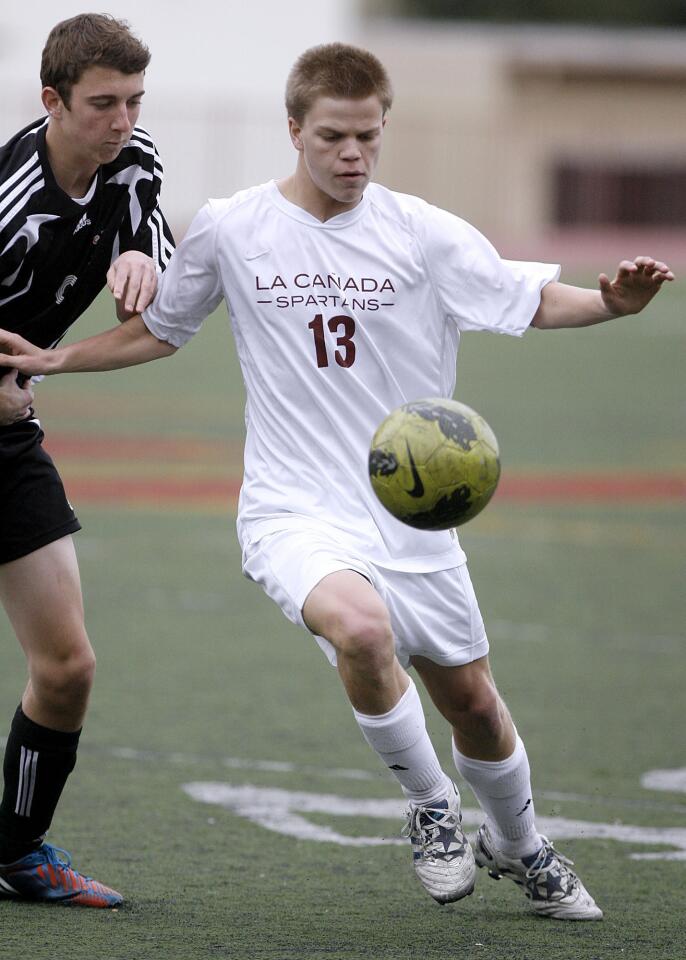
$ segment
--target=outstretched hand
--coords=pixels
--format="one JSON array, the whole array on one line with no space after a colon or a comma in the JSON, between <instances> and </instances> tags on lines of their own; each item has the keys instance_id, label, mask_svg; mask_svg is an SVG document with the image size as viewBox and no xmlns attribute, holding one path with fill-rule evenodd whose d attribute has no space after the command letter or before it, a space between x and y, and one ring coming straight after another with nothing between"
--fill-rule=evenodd
<instances>
[{"instance_id":1,"label":"outstretched hand","mask_svg":"<svg viewBox=\"0 0 686 960\"><path fill-rule=\"evenodd\" d=\"M636 257L633 261L625 260L620 262L615 278L611 281L605 273L599 276L600 293L605 306L613 316L623 316L640 312L660 290L663 282L674 280L674 275L667 265L648 257Z\"/></svg>"},{"instance_id":2,"label":"outstretched hand","mask_svg":"<svg viewBox=\"0 0 686 960\"><path fill-rule=\"evenodd\" d=\"M8 367L28 377L36 375L49 373L54 350L43 350L17 334L0 329L0 367Z\"/></svg>"},{"instance_id":3,"label":"outstretched hand","mask_svg":"<svg viewBox=\"0 0 686 960\"><path fill-rule=\"evenodd\" d=\"M117 316L122 322L143 311L153 301L157 288L157 274L154 259L138 251L132 250L122 253L112 264L107 275L107 284L115 299Z\"/></svg>"}]
</instances>

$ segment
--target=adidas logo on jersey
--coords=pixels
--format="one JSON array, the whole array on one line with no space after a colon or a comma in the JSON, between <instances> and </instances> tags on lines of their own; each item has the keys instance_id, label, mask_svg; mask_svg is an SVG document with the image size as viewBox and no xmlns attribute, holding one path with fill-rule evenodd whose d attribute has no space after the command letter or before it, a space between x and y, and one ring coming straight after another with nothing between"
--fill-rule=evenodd
<instances>
[{"instance_id":1,"label":"adidas logo on jersey","mask_svg":"<svg viewBox=\"0 0 686 960\"><path fill-rule=\"evenodd\" d=\"M92 224L88 216L86 211L84 213L77 224L75 229L73 232L73 236L77 233L83 228Z\"/></svg>"}]
</instances>

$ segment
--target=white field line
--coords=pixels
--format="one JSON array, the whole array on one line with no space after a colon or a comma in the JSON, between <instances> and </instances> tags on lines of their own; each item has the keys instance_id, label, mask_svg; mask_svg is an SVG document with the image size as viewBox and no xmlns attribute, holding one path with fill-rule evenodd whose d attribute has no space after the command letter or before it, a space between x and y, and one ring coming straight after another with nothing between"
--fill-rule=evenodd
<instances>
[{"instance_id":1,"label":"white field line","mask_svg":"<svg viewBox=\"0 0 686 960\"><path fill-rule=\"evenodd\" d=\"M103 747L85 743L79 749L84 753L104 754L116 759L145 763L155 762L177 766L219 766L231 769L300 776L313 776L325 779L339 779L349 781L378 782L383 779L390 783L395 782L393 776L381 770L374 772L351 768L330 768L284 761L256 760L245 758L147 750L128 747ZM534 798L562 802L570 802L662 812L686 814L686 804L665 803L646 797L625 798L541 789L535 789ZM686 792L686 767L669 770L651 770L641 776L641 786L650 791ZM6 738L0 736L0 750L5 746Z\"/></svg>"},{"instance_id":2,"label":"white field line","mask_svg":"<svg viewBox=\"0 0 686 960\"><path fill-rule=\"evenodd\" d=\"M393 776L381 770L374 772L359 769L318 767L313 765L299 764L288 761L269 761L232 757L206 756L176 752L166 753L121 747L109 748L106 752L119 759L145 762L154 761L183 766L204 765L219 765L229 769L321 777L325 779L376 782L383 778L389 782L395 782ZM686 814L686 804L673 804L657 801L652 798L618 798L569 792L536 789L534 793L535 798L562 802L566 801L625 808ZM649 790L686 791L686 784L681 788L670 786L654 786L643 781L647 777L659 774L671 775L680 771L652 771L642 777L642 784ZM686 781L686 767L681 774Z\"/></svg>"},{"instance_id":3,"label":"white field line","mask_svg":"<svg viewBox=\"0 0 686 960\"><path fill-rule=\"evenodd\" d=\"M174 766L218 766L233 770L255 770L261 773L276 773L294 776L309 776L332 780L342 780L376 782L383 779L390 783L395 783L392 775L381 770L373 772L342 767L316 767L310 764L291 763L287 760L251 760L244 757L223 757L175 751L170 753L156 750L139 750L134 747L101 747L86 743L80 746L81 752L104 754L119 760L130 760L140 763L168 763ZM686 814L686 804L666 803L647 797L623 798L556 790L535 790L536 799L614 807L663 813L675 813ZM666 791L670 793L686 793L686 767L680 770L651 770L641 776L641 786L647 790ZM6 741L4 737L0 737L0 749L4 748Z\"/></svg>"},{"instance_id":4,"label":"white field line","mask_svg":"<svg viewBox=\"0 0 686 960\"><path fill-rule=\"evenodd\" d=\"M246 784L238 786L219 782L190 782L183 786L184 791L196 801L222 807L270 831L301 840L332 843L343 846L354 847L407 844L407 839L397 836L351 836L339 832L331 826L314 823L307 819L307 814L325 814L336 817L364 817L398 821L402 818L406 804L402 799L384 800L357 799L330 794L320 794L263 787ZM591 839L614 840L634 846L666 846L678 849L656 852L632 851L629 855L632 859L686 861L686 828L669 827L659 828L594 822L557 817L537 817L537 825L541 832L556 840L575 839L587 840ZM483 812L474 808L463 808L463 822L467 828L478 828L483 819Z\"/></svg>"}]
</instances>

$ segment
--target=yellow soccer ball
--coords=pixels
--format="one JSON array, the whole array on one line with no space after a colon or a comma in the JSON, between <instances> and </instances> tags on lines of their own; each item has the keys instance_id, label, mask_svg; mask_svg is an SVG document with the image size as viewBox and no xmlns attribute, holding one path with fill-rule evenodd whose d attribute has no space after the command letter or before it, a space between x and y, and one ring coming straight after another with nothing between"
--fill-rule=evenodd
<instances>
[{"instance_id":1,"label":"yellow soccer ball","mask_svg":"<svg viewBox=\"0 0 686 960\"><path fill-rule=\"evenodd\" d=\"M385 418L374 434L369 455L369 473L372 486L382 505L400 521L423 530L443 530L463 524L478 514L493 496L500 476L499 448L495 435L485 420L471 408L455 400L432 398L410 402L396 409Z\"/></svg>"}]
</instances>

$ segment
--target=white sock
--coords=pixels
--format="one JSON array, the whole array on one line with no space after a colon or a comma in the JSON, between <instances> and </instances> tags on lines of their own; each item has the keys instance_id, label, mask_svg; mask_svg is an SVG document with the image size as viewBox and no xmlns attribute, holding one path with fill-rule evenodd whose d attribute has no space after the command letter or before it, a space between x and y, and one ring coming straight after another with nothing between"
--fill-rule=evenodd
<instances>
[{"instance_id":1,"label":"white sock","mask_svg":"<svg viewBox=\"0 0 686 960\"><path fill-rule=\"evenodd\" d=\"M514 752L505 760L494 762L472 759L460 754L453 740L453 757L457 770L470 786L487 818L488 825L500 850L508 857L521 858L534 854L540 849L542 842L536 827L528 758L522 740L517 736Z\"/></svg>"},{"instance_id":2,"label":"white sock","mask_svg":"<svg viewBox=\"0 0 686 960\"><path fill-rule=\"evenodd\" d=\"M353 709L354 716L366 740L398 780L406 797L415 805L426 805L449 796L453 789L452 782L443 771L426 730L424 713L420 698L414 683L410 678L410 685L396 705L387 713L376 716L362 714Z\"/></svg>"}]
</instances>

